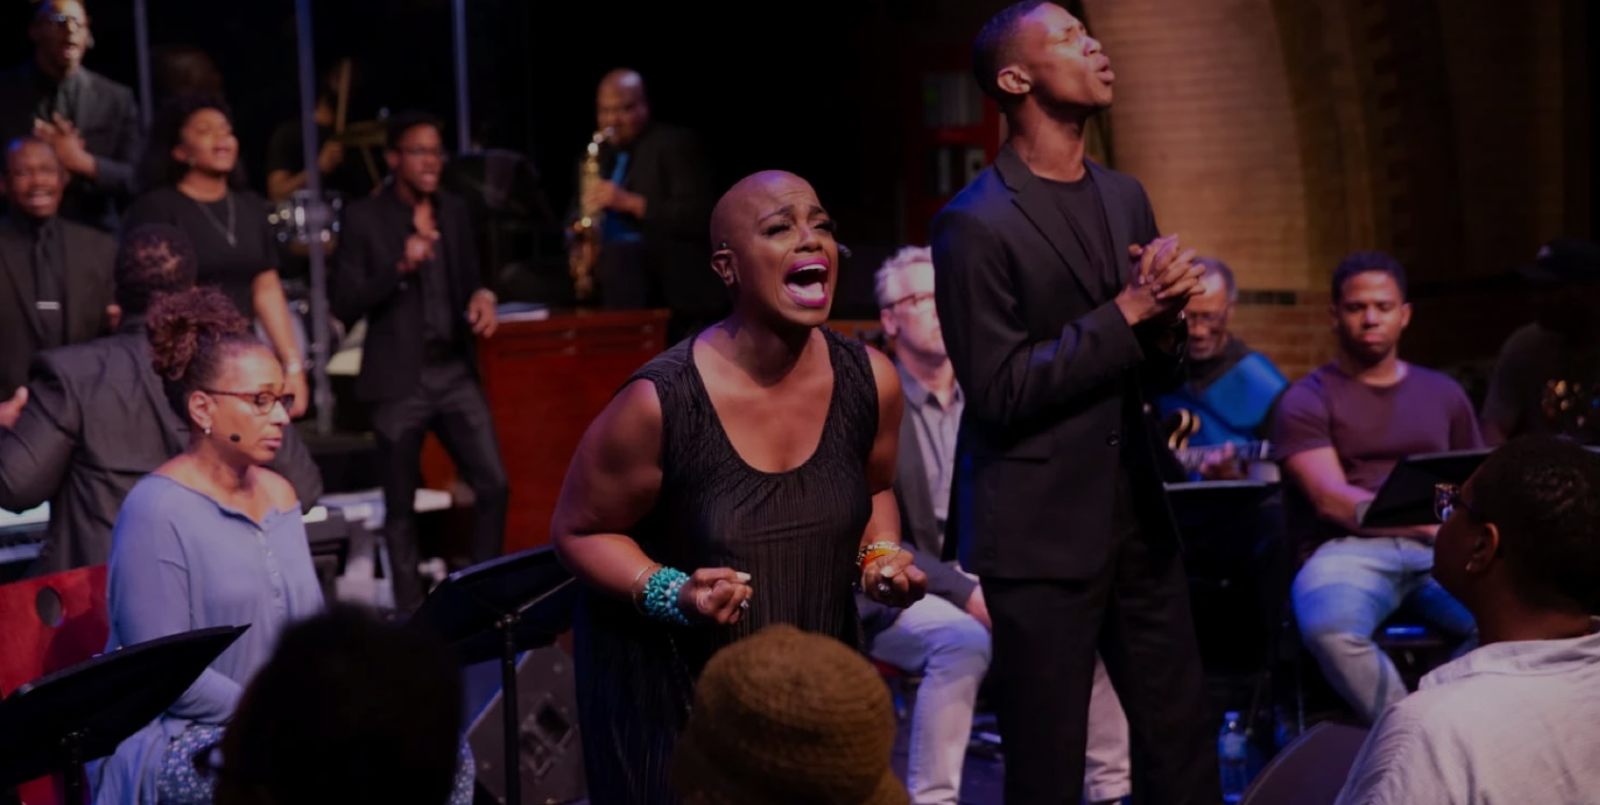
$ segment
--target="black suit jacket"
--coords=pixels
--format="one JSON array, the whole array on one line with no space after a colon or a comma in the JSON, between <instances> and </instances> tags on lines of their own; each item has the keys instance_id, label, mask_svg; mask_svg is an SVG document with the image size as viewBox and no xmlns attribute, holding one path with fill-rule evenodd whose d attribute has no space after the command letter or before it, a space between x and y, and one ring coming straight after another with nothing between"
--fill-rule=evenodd
<instances>
[{"instance_id":1,"label":"black suit jacket","mask_svg":"<svg viewBox=\"0 0 1600 805\"><path fill-rule=\"evenodd\" d=\"M112 528L124 498L138 480L184 449L189 439L188 428L166 401L160 381L151 367L147 333L135 320L114 335L39 353L29 381L30 398L13 430L0 429L0 508L19 512L50 500L51 518L36 572L45 573L107 562L110 551ZM272 468L290 480L304 509L312 506L323 491L320 471L294 429L289 427Z\"/></svg>"},{"instance_id":2,"label":"black suit jacket","mask_svg":"<svg viewBox=\"0 0 1600 805\"><path fill-rule=\"evenodd\" d=\"M37 299L33 266L33 236L26 226L10 215L0 221L0 399L9 398L27 379L29 365L34 355L44 348L35 303ZM88 341L106 332L105 308L114 301L112 272L117 244L112 237L96 229L62 219L61 238L65 252L63 256L65 297L63 301L66 344Z\"/></svg>"},{"instance_id":3,"label":"black suit jacket","mask_svg":"<svg viewBox=\"0 0 1600 805\"><path fill-rule=\"evenodd\" d=\"M968 570L999 578L1070 579L1090 577L1105 565L1112 542L1112 514L1117 473L1126 470L1133 480L1143 526L1176 539L1176 529L1156 475L1153 452L1142 422L1141 374L1170 377L1180 370L1181 341L1173 354L1152 346L1162 326L1131 328L1112 301L1116 292L1093 267L1059 205L1017 154L1007 146L994 163L941 211L932 224L937 306L947 348L966 397L949 526ZM1134 178L1088 162L1106 211L1113 251L1148 242L1159 234L1145 191Z\"/></svg>"},{"instance_id":4,"label":"black suit jacket","mask_svg":"<svg viewBox=\"0 0 1600 805\"><path fill-rule=\"evenodd\" d=\"M357 390L358 397L369 402L397 399L413 392L418 386L423 358L423 284L419 273L401 274L396 267L403 255L405 239L414 232L411 210L391 186L375 196L356 201L344 209L340 246L336 253L330 292L333 313L348 324L365 316L368 326ZM471 295L483 287L477 246L465 203L459 197L442 190L434 194L435 218L442 239L436 250L447 273L456 338L465 359L472 363L474 338L464 315Z\"/></svg>"},{"instance_id":5,"label":"black suit jacket","mask_svg":"<svg viewBox=\"0 0 1600 805\"><path fill-rule=\"evenodd\" d=\"M62 206L62 216L108 231L117 230L119 214L133 193L135 165L142 147L142 135L134 95L129 88L85 68L76 79L83 82L70 117L84 141L85 149L96 158L96 178L90 180L74 176L70 182ZM31 58L27 63L0 75L0 138L7 142L14 138L31 134L39 95L39 72Z\"/></svg>"},{"instance_id":6,"label":"black suit jacket","mask_svg":"<svg viewBox=\"0 0 1600 805\"><path fill-rule=\"evenodd\" d=\"M689 130L653 121L630 147L630 162L621 187L647 198L646 218L634 221L641 229L640 249L602 249L596 270L602 279L620 272L637 272L646 285L647 304L664 304L677 314L701 319L717 315L728 306L728 293L709 266L709 217L714 200L709 170L697 138ZM616 152L602 153L602 177L609 177L615 165ZM575 203L568 220L577 215Z\"/></svg>"}]
</instances>

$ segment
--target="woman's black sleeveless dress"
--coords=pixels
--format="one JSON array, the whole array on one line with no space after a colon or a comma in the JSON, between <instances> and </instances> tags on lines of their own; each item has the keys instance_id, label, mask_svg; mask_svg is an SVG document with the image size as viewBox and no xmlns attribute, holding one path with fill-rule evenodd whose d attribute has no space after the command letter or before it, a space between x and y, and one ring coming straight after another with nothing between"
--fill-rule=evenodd
<instances>
[{"instance_id":1,"label":"woman's black sleeveless dress","mask_svg":"<svg viewBox=\"0 0 1600 805\"><path fill-rule=\"evenodd\" d=\"M878 425L877 389L864 346L823 329L835 381L824 425L816 452L800 466L786 473L764 473L745 464L725 433L692 360L693 339L683 341L649 362L632 377L653 381L662 407L662 483L656 506L631 533L649 557L689 573L699 568L727 566L752 574L753 596L745 616L735 626L673 626L643 617L628 602L590 594L580 603L576 631L576 679L590 801L598 805L676 802L668 784L672 752L692 703L694 681L713 652L771 623L786 623L858 645L860 627L851 585L857 578L854 559L872 508L865 469Z\"/></svg>"}]
</instances>

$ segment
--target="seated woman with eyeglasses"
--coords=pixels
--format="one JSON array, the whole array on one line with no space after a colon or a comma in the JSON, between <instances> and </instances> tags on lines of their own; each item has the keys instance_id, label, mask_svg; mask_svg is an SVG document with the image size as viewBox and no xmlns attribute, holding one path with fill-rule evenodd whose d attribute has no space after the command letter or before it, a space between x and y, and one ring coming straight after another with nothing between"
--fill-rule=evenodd
<instances>
[{"instance_id":1,"label":"seated woman with eyeglasses","mask_svg":"<svg viewBox=\"0 0 1600 805\"><path fill-rule=\"evenodd\" d=\"M256 338L227 297L213 288L199 288L164 297L153 304L147 323L153 365L171 405L191 429L187 448L137 483L122 505L113 533L108 580L111 649L210 626L250 625L161 717L125 741L98 772L95 802L210 802L210 785L197 774L193 756L218 741L244 686L269 656L286 624L321 612L323 603L295 493L287 480L264 467L280 448L294 399L286 392L283 368L269 347Z\"/></svg>"}]
</instances>

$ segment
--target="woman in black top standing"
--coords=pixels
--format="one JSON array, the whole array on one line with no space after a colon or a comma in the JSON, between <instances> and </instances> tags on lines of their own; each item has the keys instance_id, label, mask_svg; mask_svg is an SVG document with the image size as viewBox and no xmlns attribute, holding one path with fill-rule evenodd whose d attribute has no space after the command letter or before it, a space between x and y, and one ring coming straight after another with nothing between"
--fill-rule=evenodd
<instances>
[{"instance_id":1,"label":"woman in black top standing","mask_svg":"<svg viewBox=\"0 0 1600 805\"><path fill-rule=\"evenodd\" d=\"M294 417L304 413L308 400L305 369L277 268L277 247L267 221L267 204L261 197L243 188L239 163L239 147L225 102L212 95L183 95L168 100L157 117L140 171L147 191L136 200L125 217L124 229L153 221L181 227L193 242L198 259L197 286L217 286L246 318L259 321L286 372L286 393L296 394Z\"/></svg>"},{"instance_id":2,"label":"woman in black top standing","mask_svg":"<svg viewBox=\"0 0 1600 805\"><path fill-rule=\"evenodd\" d=\"M590 589L580 609L577 642L579 698L590 798L596 804L672 802L666 770L700 670L714 651L770 623L784 622L856 645L860 641L852 587L857 583L874 599L903 607L921 596L926 580L898 547L900 530L892 486L902 400L896 373L888 358L824 328L836 282L839 255L831 220L804 179L772 171L747 177L725 195L712 215L713 268L735 295L730 317L663 353L640 370L588 429L572 461L551 527L561 558Z\"/></svg>"}]
</instances>

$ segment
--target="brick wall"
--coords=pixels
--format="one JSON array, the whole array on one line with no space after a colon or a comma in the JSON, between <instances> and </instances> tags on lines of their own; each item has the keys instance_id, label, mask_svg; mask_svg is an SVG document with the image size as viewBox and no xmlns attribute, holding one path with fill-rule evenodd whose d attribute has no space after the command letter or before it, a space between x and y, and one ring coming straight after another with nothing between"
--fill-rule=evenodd
<instances>
[{"instance_id":1,"label":"brick wall","mask_svg":"<svg viewBox=\"0 0 1600 805\"><path fill-rule=\"evenodd\" d=\"M1301 289L1311 287L1305 229L1308 216L1290 92L1283 69L1276 23L1268 0L1189 2L1185 0L1089 0L1085 3L1092 33L1101 40L1117 74L1116 101L1109 115L1117 167L1138 177L1147 189L1163 232L1178 232L1185 244L1225 259L1246 287Z\"/></svg>"},{"instance_id":2,"label":"brick wall","mask_svg":"<svg viewBox=\"0 0 1600 805\"><path fill-rule=\"evenodd\" d=\"M1334 342L1329 323L1327 293L1310 291L1242 291L1230 327L1231 331L1255 349L1267 355L1288 378L1297 379L1332 358Z\"/></svg>"},{"instance_id":3,"label":"brick wall","mask_svg":"<svg viewBox=\"0 0 1600 805\"><path fill-rule=\"evenodd\" d=\"M1582 2L1552 2L1513 7L1484 0L1402 3L1376 0L1084 0L1090 29L1102 41L1118 74L1117 101L1109 116L1116 166L1139 177L1149 192L1162 228L1234 267L1247 301L1239 308L1237 328L1296 374L1329 354L1325 284L1339 257L1353 250L1378 248L1398 255L1416 283L1441 289L1421 302L1408 341L1427 362L1457 366L1486 360L1517 321L1526 320L1526 305L1504 286L1488 291L1450 289L1491 280L1531 257L1538 245L1557 234L1587 235L1590 205L1587 46L1570 32L1584 29L1590 9Z\"/></svg>"}]
</instances>

